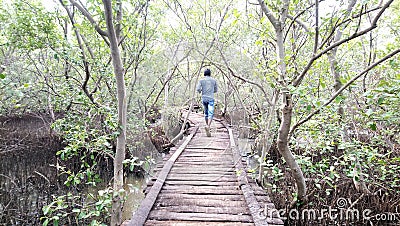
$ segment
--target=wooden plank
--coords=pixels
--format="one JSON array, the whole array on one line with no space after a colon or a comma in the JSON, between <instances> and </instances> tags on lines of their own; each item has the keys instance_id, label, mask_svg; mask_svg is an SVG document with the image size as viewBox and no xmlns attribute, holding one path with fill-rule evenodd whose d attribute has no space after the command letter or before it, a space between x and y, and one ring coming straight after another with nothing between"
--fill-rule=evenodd
<instances>
[{"instance_id":1,"label":"wooden plank","mask_svg":"<svg viewBox=\"0 0 400 226\"><path fill-rule=\"evenodd\" d=\"M211 144L218 145L222 144L229 143L229 137L227 136L221 137L223 136L219 137L218 134L214 134L215 138L213 139L199 137L202 139L195 140L192 142L191 143L192 145L207 144Z\"/></svg>"},{"instance_id":2,"label":"wooden plank","mask_svg":"<svg viewBox=\"0 0 400 226\"><path fill-rule=\"evenodd\" d=\"M232 180L237 181L236 176L234 172L229 172L225 173L224 171L220 171L219 173L214 173L216 172L209 171L209 173L207 174L203 174L196 172L197 173L179 172L172 172L167 176L168 180L203 180L212 181L218 179L228 179Z\"/></svg>"},{"instance_id":3,"label":"wooden plank","mask_svg":"<svg viewBox=\"0 0 400 226\"><path fill-rule=\"evenodd\" d=\"M220 147L214 146L216 147L207 146L199 144L200 145L192 145L188 147L185 148L189 150L192 149L201 149L208 150L208 149L217 151L220 150L225 150L229 147Z\"/></svg>"},{"instance_id":4,"label":"wooden plank","mask_svg":"<svg viewBox=\"0 0 400 226\"><path fill-rule=\"evenodd\" d=\"M154 210L159 210L177 212L190 212L188 211L195 213L206 213L223 214L223 213L227 214L231 214L235 215L242 214L250 215L250 214L247 208L237 207L213 207L193 206L170 206L168 207L155 207Z\"/></svg>"},{"instance_id":5,"label":"wooden plank","mask_svg":"<svg viewBox=\"0 0 400 226\"><path fill-rule=\"evenodd\" d=\"M151 209L154 204L161 189L165 181L168 174L172 167L174 162L183 151L197 131L199 126L197 126L193 133L187 137L185 141L177 150L166 163L160 173L157 180L151 188L149 192L141 203L141 204L134 214L130 223L130 225L135 226L140 226L144 224L149 214Z\"/></svg>"},{"instance_id":6,"label":"wooden plank","mask_svg":"<svg viewBox=\"0 0 400 226\"><path fill-rule=\"evenodd\" d=\"M225 171L218 171L216 175L216 171L196 170L198 171L185 172L187 173L183 172L170 171L170 173L167 178L172 181L197 181L195 180L202 181L226 181L237 182L237 180L235 176L235 172L229 171L231 172ZM153 178L148 182L148 186L154 184L157 179L158 178Z\"/></svg>"},{"instance_id":7,"label":"wooden plank","mask_svg":"<svg viewBox=\"0 0 400 226\"><path fill-rule=\"evenodd\" d=\"M231 166L233 165L233 161L228 159L224 160L216 161L209 160L205 161L203 161L196 159L191 159L193 160L187 159L182 159L177 163L182 164L189 164L189 165L193 163L203 163L200 165L218 165L222 164Z\"/></svg>"},{"instance_id":8,"label":"wooden plank","mask_svg":"<svg viewBox=\"0 0 400 226\"><path fill-rule=\"evenodd\" d=\"M145 224L145 226L254 226L254 224L252 223L232 222L214 222L204 221L200 222L186 221L169 221L148 220Z\"/></svg>"},{"instance_id":9,"label":"wooden plank","mask_svg":"<svg viewBox=\"0 0 400 226\"><path fill-rule=\"evenodd\" d=\"M202 154L204 155L205 153L212 154L226 154L232 156L229 149L225 150L226 149L217 149L219 150L212 149L194 148L190 149L186 149L184 153L183 153L184 155L189 154Z\"/></svg>"},{"instance_id":10,"label":"wooden plank","mask_svg":"<svg viewBox=\"0 0 400 226\"><path fill-rule=\"evenodd\" d=\"M220 181L233 182L237 182L237 180L235 177L235 175L227 175L219 174L221 175L211 174L206 175L198 174L189 174L191 175L183 174L169 174L167 178L168 180L177 181L207 181L211 182L215 181L219 182Z\"/></svg>"},{"instance_id":11,"label":"wooden plank","mask_svg":"<svg viewBox=\"0 0 400 226\"><path fill-rule=\"evenodd\" d=\"M217 165L211 166L213 165L207 165L207 167L204 166L200 164L194 164L190 166L182 164L176 164L173 166L173 170L180 171L188 171L186 172L195 171L214 171L212 170L221 171L225 171L225 170L229 171L229 170L233 171L236 169L231 165Z\"/></svg>"},{"instance_id":12,"label":"wooden plank","mask_svg":"<svg viewBox=\"0 0 400 226\"><path fill-rule=\"evenodd\" d=\"M219 152L230 153L229 147L226 151L225 147L226 145L217 149L204 148L203 146L200 146L197 144L191 143L191 145L194 145L190 148L186 148L185 153L202 152ZM195 146L199 146L199 147L195 147Z\"/></svg>"},{"instance_id":13,"label":"wooden plank","mask_svg":"<svg viewBox=\"0 0 400 226\"><path fill-rule=\"evenodd\" d=\"M180 165L187 165L185 166L196 165L204 166L206 167L214 165L217 166L221 165L226 166L231 166L233 165L233 161L226 161L214 162L208 161L210 162L198 161L191 161L187 160L189 161L180 161L177 163L175 164Z\"/></svg>"},{"instance_id":14,"label":"wooden plank","mask_svg":"<svg viewBox=\"0 0 400 226\"><path fill-rule=\"evenodd\" d=\"M259 195L257 195L254 191L254 193L256 196L257 201L263 203L270 203L271 201L270 197L265 194L263 196Z\"/></svg>"},{"instance_id":15,"label":"wooden plank","mask_svg":"<svg viewBox=\"0 0 400 226\"><path fill-rule=\"evenodd\" d=\"M202 143L197 144L191 143L189 147L187 147L186 152L200 152L204 153L208 152L213 153L224 152L228 153L229 149L229 147L228 143L222 145L221 143L213 144L200 144Z\"/></svg>"},{"instance_id":16,"label":"wooden plank","mask_svg":"<svg viewBox=\"0 0 400 226\"><path fill-rule=\"evenodd\" d=\"M185 154L184 152L183 157L189 158L192 157L197 157L212 158L214 157L225 158L227 157L232 159L232 155L226 152L227 151L219 152L195 152L185 151Z\"/></svg>"},{"instance_id":17,"label":"wooden plank","mask_svg":"<svg viewBox=\"0 0 400 226\"><path fill-rule=\"evenodd\" d=\"M252 217L256 226L267 226L268 224L265 217L262 217L260 213L264 212L263 211L263 210L257 201L257 200L252 189L251 188L247 179L246 171L245 171L241 161L241 157L234 141L232 129L228 129L230 138L230 142L231 148L235 163L236 163L235 166L238 172L238 177L239 183L249 209Z\"/></svg>"},{"instance_id":18,"label":"wooden plank","mask_svg":"<svg viewBox=\"0 0 400 226\"><path fill-rule=\"evenodd\" d=\"M236 221L249 223L253 222L251 216L247 215L241 215L219 214L215 214L193 213L183 213L164 211L152 211L149 216L149 219L160 220L178 220L195 221L228 222L236 222Z\"/></svg>"},{"instance_id":19,"label":"wooden plank","mask_svg":"<svg viewBox=\"0 0 400 226\"><path fill-rule=\"evenodd\" d=\"M224 152L220 153L212 153L194 152L185 152L180 156L183 157L187 157L185 158L194 157L205 157L212 158L216 157L223 158L228 158L232 159L232 155L228 153Z\"/></svg>"},{"instance_id":20,"label":"wooden plank","mask_svg":"<svg viewBox=\"0 0 400 226\"><path fill-rule=\"evenodd\" d=\"M216 164L215 166L211 167L210 165L204 166L200 164L186 165L179 162L174 164L173 168L180 169L209 169L210 167L214 169L232 169L236 168L232 165L233 164L227 165Z\"/></svg>"},{"instance_id":21,"label":"wooden plank","mask_svg":"<svg viewBox=\"0 0 400 226\"><path fill-rule=\"evenodd\" d=\"M174 166L172 172L192 173L197 173L206 172L210 173L215 172L216 174L225 173L235 173L236 175L236 169L228 166L226 165L207 165L206 167L202 165L198 164L193 164L191 168L184 167L183 165L178 166Z\"/></svg>"},{"instance_id":22,"label":"wooden plank","mask_svg":"<svg viewBox=\"0 0 400 226\"><path fill-rule=\"evenodd\" d=\"M188 167L187 163L188 164L195 165L204 165L206 167L210 166L208 165L213 165L218 166L222 164L218 162L178 162L174 164L177 166L183 166L181 165ZM231 166L233 165L232 162L222 162L224 166Z\"/></svg>"},{"instance_id":23,"label":"wooden plank","mask_svg":"<svg viewBox=\"0 0 400 226\"><path fill-rule=\"evenodd\" d=\"M175 193L177 194L171 193L160 193L159 196L160 198L165 199L198 199L217 200L236 201L244 201L244 198L242 194L236 194L232 195L226 194L218 194L220 195L215 194L209 195L211 194L206 195L202 194L183 194Z\"/></svg>"},{"instance_id":24,"label":"wooden plank","mask_svg":"<svg viewBox=\"0 0 400 226\"><path fill-rule=\"evenodd\" d=\"M214 153L208 153L206 154L202 154L202 156L198 155L197 156L193 155L188 156L184 156L181 158L179 158L179 162L201 161L206 162L221 162L228 161L233 162L233 157L229 155ZM233 166L232 164L231 166Z\"/></svg>"},{"instance_id":25,"label":"wooden plank","mask_svg":"<svg viewBox=\"0 0 400 226\"><path fill-rule=\"evenodd\" d=\"M209 181L177 181L169 180L164 182L167 185L189 185L202 186L200 185L207 186L239 186L238 182L237 181L233 182L227 182Z\"/></svg>"},{"instance_id":26,"label":"wooden plank","mask_svg":"<svg viewBox=\"0 0 400 226\"><path fill-rule=\"evenodd\" d=\"M165 184L163 188L164 191L164 189L166 190L181 189L188 190L201 189L205 188L208 189L213 188L211 189L215 189L228 190L226 189L235 190L239 190L240 192L240 188L236 185L225 185L219 186L216 188L215 186L207 185L196 185L198 186L190 185L171 185Z\"/></svg>"},{"instance_id":27,"label":"wooden plank","mask_svg":"<svg viewBox=\"0 0 400 226\"><path fill-rule=\"evenodd\" d=\"M207 158L224 158L228 157L228 158L232 159L232 155L226 153L226 151L222 152L195 152L185 151L184 156L182 157L189 158L195 158L197 157L202 158L200 157Z\"/></svg>"},{"instance_id":28,"label":"wooden plank","mask_svg":"<svg viewBox=\"0 0 400 226\"><path fill-rule=\"evenodd\" d=\"M173 193L194 194L242 194L242 192L239 188L238 186L227 186L215 188L214 186L189 186L169 185L164 185L164 186L161 192L164 193L169 193L167 192ZM257 195L263 195L267 197L269 197L263 192L255 191L254 193ZM269 202L265 204L268 205Z\"/></svg>"},{"instance_id":29,"label":"wooden plank","mask_svg":"<svg viewBox=\"0 0 400 226\"><path fill-rule=\"evenodd\" d=\"M177 184L174 182L178 182L178 184L189 184L193 185L194 183L198 184L197 182L199 182L199 184L215 185L214 182L227 183L232 183L237 184L237 180L236 178L224 177L219 176L215 177L204 178L200 177L194 178L196 177L187 178L189 177L182 177L176 176L178 177L172 177L168 178L168 181L172 181L172 183L166 182L168 184Z\"/></svg>"},{"instance_id":30,"label":"wooden plank","mask_svg":"<svg viewBox=\"0 0 400 226\"><path fill-rule=\"evenodd\" d=\"M218 169L222 170L225 169L229 170L230 169L235 169L235 168L232 163L228 164L220 164L216 163L202 164L198 162L193 162L193 164L190 162L178 162L173 165L173 168L177 170L191 170L191 169L195 170L199 170L206 169L204 170L213 169L218 170Z\"/></svg>"},{"instance_id":31,"label":"wooden plank","mask_svg":"<svg viewBox=\"0 0 400 226\"><path fill-rule=\"evenodd\" d=\"M170 180L172 181L165 181L164 186L165 188L162 189L168 189L170 188L166 186L187 186L196 189L196 187L203 187L203 186L214 189L230 189L235 188L239 189L239 186L237 181L219 181L221 182L215 181L174 181ZM154 186L158 180L152 185ZM146 192L151 192L149 191L148 191Z\"/></svg>"},{"instance_id":32,"label":"wooden plank","mask_svg":"<svg viewBox=\"0 0 400 226\"><path fill-rule=\"evenodd\" d=\"M175 189L170 189L166 190L164 189L159 193L162 194L188 194L207 195L242 195L242 193L240 190L228 189L218 189L204 188L193 190L187 190L179 188Z\"/></svg>"},{"instance_id":33,"label":"wooden plank","mask_svg":"<svg viewBox=\"0 0 400 226\"><path fill-rule=\"evenodd\" d=\"M213 140L217 140L226 138L229 139L229 135L227 134L228 130L220 131L215 131L214 129L214 136L210 137L205 137L207 136L203 137L199 136L194 139L194 142L198 141L211 140L211 141ZM202 133L204 128L200 130Z\"/></svg>"},{"instance_id":34,"label":"wooden plank","mask_svg":"<svg viewBox=\"0 0 400 226\"><path fill-rule=\"evenodd\" d=\"M236 172L232 169L219 169L215 168L213 169L177 169L171 170L171 173L179 175L178 174L184 175L185 174L189 175L192 174L201 174L208 175L212 174L219 175L223 174L224 175L236 175Z\"/></svg>"},{"instance_id":35,"label":"wooden plank","mask_svg":"<svg viewBox=\"0 0 400 226\"><path fill-rule=\"evenodd\" d=\"M157 201L157 206L165 207L172 206L184 206L188 205L193 206L217 207L238 207L247 208L246 202L242 201L226 200L222 202L221 200L215 200L209 199L211 200L203 199L162 199L158 198Z\"/></svg>"},{"instance_id":36,"label":"wooden plank","mask_svg":"<svg viewBox=\"0 0 400 226\"><path fill-rule=\"evenodd\" d=\"M205 156L201 157L197 156L194 157L190 156L182 156L178 158L180 162L183 161L194 161L211 162L223 162L227 161L231 162L233 161L233 157L231 156L226 156L220 157L216 155L212 155L214 156Z\"/></svg>"},{"instance_id":37,"label":"wooden plank","mask_svg":"<svg viewBox=\"0 0 400 226\"><path fill-rule=\"evenodd\" d=\"M267 220L268 226L276 226L280 225L278 226L284 225L283 221L279 218L271 218L267 217L266 222Z\"/></svg>"},{"instance_id":38,"label":"wooden plank","mask_svg":"<svg viewBox=\"0 0 400 226\"><path fill-rule=\"evenodd\" d=\"M175 171L171 171L170 173L170 177L172 175L176 176L180 176L184 178L186 177L190 177L195 176L193 177L199 178L220 177L232 177L236 179L236 175L233 171L229 172L222 172L218 173L211 171L203 171L206 173L198 173L198 171L194 172Z\"/></svg>"}]
</instances>

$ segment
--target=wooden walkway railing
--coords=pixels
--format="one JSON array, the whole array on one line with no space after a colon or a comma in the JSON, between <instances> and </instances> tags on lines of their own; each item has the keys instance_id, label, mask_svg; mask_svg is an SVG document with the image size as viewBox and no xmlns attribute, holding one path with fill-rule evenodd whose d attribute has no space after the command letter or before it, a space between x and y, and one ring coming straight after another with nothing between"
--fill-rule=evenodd
<instances>
[{"instance_id":1,"label":"wooden walkway railing","mask_svg":"<svg viewBox=\"0 0 400 226\"><path fill-rule=\"evenodd\" d=\"M223 124L215 119L211 128L212 136L207 138L203 128L198 128L205 123L202 115L192 113L190 119L195 125L190 131L190 135L180 142L178 149L172 149L170 154L165 157L163 163L159 168L156 178L147 186L145 198L127 225L233 225L283 225L283 221L278 218L278 214L266 193L247 177L247 173L234 140L232 131Z\"/></svg>"}]
</instances>

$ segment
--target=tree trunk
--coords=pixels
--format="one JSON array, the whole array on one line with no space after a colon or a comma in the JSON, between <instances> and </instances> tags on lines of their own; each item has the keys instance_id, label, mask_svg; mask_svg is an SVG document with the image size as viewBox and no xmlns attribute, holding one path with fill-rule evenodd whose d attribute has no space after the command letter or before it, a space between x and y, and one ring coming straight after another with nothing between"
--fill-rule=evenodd
<instances>
[{"instance_id":1,"label":"tree trunk","mask_svg":"<svg viewBox=\"0 0 400 226\"><path fill-rule=\"evenodd\" d=\"M283 90L282 96L283 100L281 112L282 114L282 120L278 132L278 139L277 143L278 149L280 153L284 158L289 167L294 178L296 182L297 188L297 202L301 202L305 200L307 190L304 176L301 169L297 163L294 156L289 149L288 142L290 128L291 124L292 116L292 108L293 108L291 96L288 91Z\"/></svg>"},{"instance_id":2,"label":"tree trunk","mask_svg":"<svg viewBox=\"0 0 400 226\"><path fill-rule=\"evenodd\" d=\"M297 202L303 201L306 195L307 190L304 176L301 170L289 148L288 144L289 134L293 112L292 111L292 98L287 88L287 81L284 42L284 25L288 14L289 2L288 0L284 0L282 6L279 19L275 17L263 0L258 0L261 8L272 24L276 33L277 51L277 59L279 67L279 83L283 88L281 89L283 101L282 110L281 108L282 117L278 134L278 150L285 160L289 167L296 182L297 188Z\"/></svg>"},{"instance_id":3,"label":"tree trunk","mask_svg":"<svg viewBox=\"0 0 400 226\"><path fill-rule=\"evenodd\" d=\"M113 198L111 220L111 226L122 224L122 207L123 201L121 192L123 188L123 163L122 163L125 158L125 152L127 115L126 92L124 77L124 71L118 46L118 41L114 27L113 22L112 9L111 0L103 0L108 37L109 37L111 54L112 58L112 62L116 79L117 89L118 111L118 119L120 127L120 132L117 138L116 151L114 159L114 180L113 187L114 193Z\"/></svg>"},{"instance_id":4,"label":"tree trunk","mask_svg":"<svg viewBox=\"0 0 400 226\"><path fill-rule=\"evenodd\" d=\"M277 50L280 73L280 83L285 87L281 89L282 95L281 121L278 133L278 139L277 144L278 150L285 160L291 170L293 176L296 182L297 188L297 202L301 203L304 199L306 195L307 190L304 176L302 171L289 148L288 144L289 134L293 112L292 111L293 106L292 103L292 97L286 87L286 65L285 61L284 38L282 26L283 23L275 26L275 28L277 39Z\"/></svg>"}]
</instances>

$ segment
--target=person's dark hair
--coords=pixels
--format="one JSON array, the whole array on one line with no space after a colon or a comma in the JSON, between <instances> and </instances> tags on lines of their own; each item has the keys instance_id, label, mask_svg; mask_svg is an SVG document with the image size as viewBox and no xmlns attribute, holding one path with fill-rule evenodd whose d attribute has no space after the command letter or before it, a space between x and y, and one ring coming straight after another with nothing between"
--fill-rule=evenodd
<instances>
[{"instance_id":1,"label":"person's dark hair","mask_svg":"<svg viewBox=\"0 0 400 226\"><path fill-rule=\"evenodd\" d=\"M211 73L210 69L207 68L204 72L204 76L210 76L211 74Z\"/></svg>"}]
</instances>

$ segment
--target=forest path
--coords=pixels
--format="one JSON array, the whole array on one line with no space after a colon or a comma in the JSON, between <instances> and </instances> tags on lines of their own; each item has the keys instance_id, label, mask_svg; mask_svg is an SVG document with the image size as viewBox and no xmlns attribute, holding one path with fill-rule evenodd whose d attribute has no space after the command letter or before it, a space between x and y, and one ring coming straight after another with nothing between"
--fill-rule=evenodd
<instances>
[{"instance_id":1,"label":"forest path","mask_svg":"<svg viewBox=\"0 0 400 226\"><path fill-rule=\"evenodd\" d=\"M214 120L211 127L212 137L207 137L204 128L204 117L200 114L192 113L189 118L192 125L189 131L191 134L177 144L158 166L158 171L155 177L147 186L145 198L131 220L123 225L259 225L284 225L278 217L276 209L266 193L247 176L243 161L235 144L232 130L226 127L224 123L218 120Z\"/></svg>"}]
</instances>

